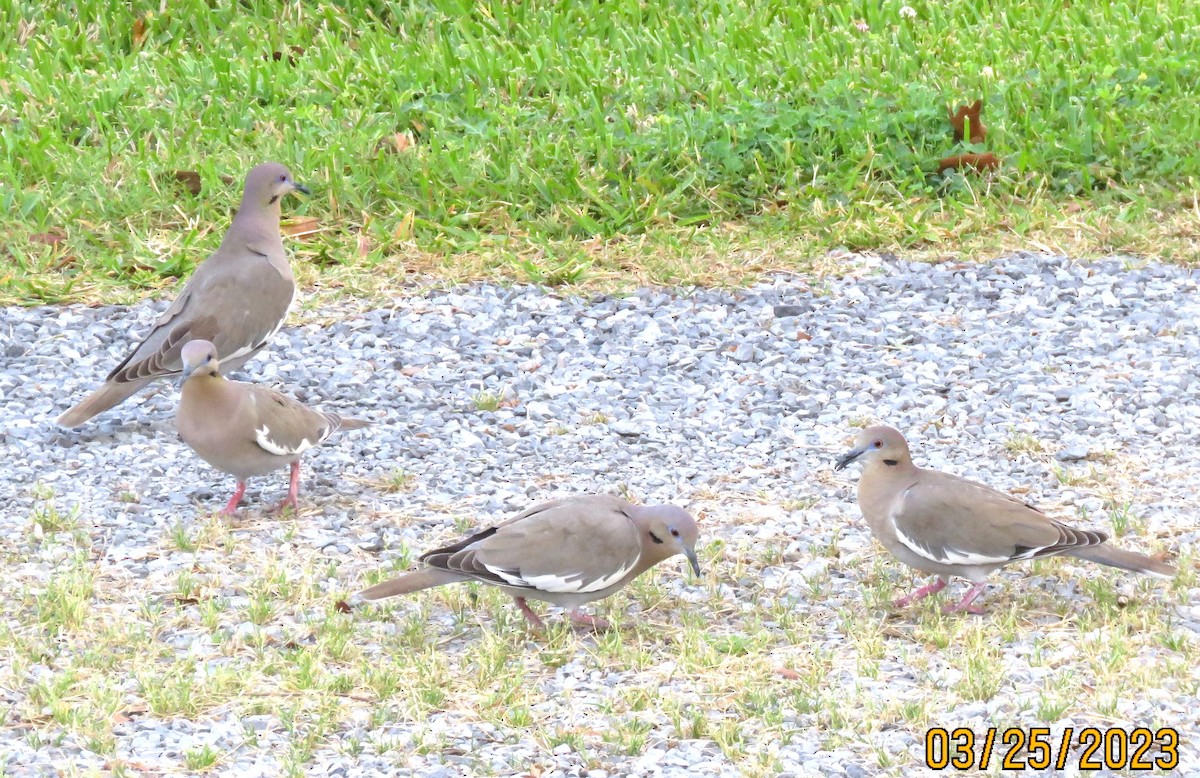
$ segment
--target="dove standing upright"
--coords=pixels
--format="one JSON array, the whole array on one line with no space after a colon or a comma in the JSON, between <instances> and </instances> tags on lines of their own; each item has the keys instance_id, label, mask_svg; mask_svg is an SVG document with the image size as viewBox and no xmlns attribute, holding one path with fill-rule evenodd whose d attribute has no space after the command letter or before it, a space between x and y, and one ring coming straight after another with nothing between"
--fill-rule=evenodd
<instances>
[{"instance_id":1,"label":"dove standing upright","mask_svg":"<svg viewBox=\"0 0 1200 778\"><path fill-rule=\"evenodd\" d=\"M987 486L946 473L915 467L904 436L892 427L880 425L861 430L854 448L838 459L835 468L840 470L857 460L864 464L857 491L859 507L872 533L888 551L906 565L937 576L935 581L894 602L898 608L942 590L951 575L966 578L974 584L958 604L945 608L949 612L961 611L982 612L972 604L986 586L986 577L995 570L1016 561L1062 554L1140 573L1166 578L1174 575L1175 568L1147 556L1106 545L1107 535L1098 531L1077 529L1051 519L1031 505Z\"/></svg>"},{"instance_id":2,"label":"dove standing upright","mask_svg":"<svg viewBox=\"0 0 1200 778\"><path fill-rule=\"evenodd\" d=\"M176 417L180 437L203 459L215 468L237 477L237 490L222 511L227 514L234 513L245 491L247 479L290 466L289 493L276 510L289 505L296 511L299 486L300 456L307 450L320 444L337 430L366 427L369 422L311 409L292 398L268 388L226 379L221 375L218 354L211 342L193 339L180 350L183 364L181 395Z\"/></svg>"},{"instance_id":3,"label":"dove standing upright","mask_svg":"<svg viewBox=\"0 0 1200 778\"><path fill-rule=\"evenodd\" d=\"M655 564L682 553L698 576L700 571L695 549L698 531L691 514L674 505L636 506L611 496L581 496L539 504L502 523L419 557L426 567L370 587L353 596L352 603L359 604L455 582L476 581L496 587L513 597L522 613L537 628L543 627L540 618L529 608L526 599L540 600L569 609L571 621L599 630L608 627L604 620L581 613L580 606L612 595Z\"/></svg>"},{"instance_id":4,"label":"dove standing upright","mask_svg":"<svg viewBox=\"0 0 1200 778\"><path fill-rule=\"evenodd\" d=\"M282 198L293 190L308 194L308 189L294 181L287 167L277 163L264 163L253 168L247 176L241 205L218 249L195 269L170 307L163 313L147 336L109 373L104 384L58 418L57 424L75 428L98 414L117 405L153 381L181 374L180 348L189 340L202 339L212 342L224 359L225 369L236 369L261 350L280 328L294 298L295 284L279 231Z\"/></svg>"}]
</instances>

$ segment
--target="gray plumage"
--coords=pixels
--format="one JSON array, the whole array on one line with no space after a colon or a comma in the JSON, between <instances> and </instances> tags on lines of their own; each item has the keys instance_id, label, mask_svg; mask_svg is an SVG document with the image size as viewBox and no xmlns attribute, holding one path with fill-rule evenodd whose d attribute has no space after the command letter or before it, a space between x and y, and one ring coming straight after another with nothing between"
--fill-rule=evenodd
<instances>
[{"instance_id":1,"label":"gray plumage","mask_svg":"<svg viewBox=\"0 0 1200 778\"><path fill-rule=\"evenodd\" d=\"M500 524L419 557L426 567L365 589L352 598L353 603L378 600L445 584L472 580L495 586L513 597L524 614L538 628L542 621L527 607L526 599L536 599L569 609L572 620L598 629L607 626L599 619L579 613L581 605L610 596L657 563L682 553L699 576L699 566L694 548L698 532L694 518L677 506L636 506L618 498L606 496L583 496L542 503Z\"/></svg>"},{"instance_id":2,"label":"gray plumage","mask_svg":"<svg viewBox=\"0 0 1200 778\"><path fill-rule=\"evenodd\" d=\"M1111 547L1104 532L1074 528L1050 518L1032 505L986 486L953 475L915 467L902 433L883 425L866 428L858 436L855 447L836 462L838 471L856 460L864 463L858 486L858 504L874 536L893 555L908 566L938 576L936 581L895 602L902 606L941 590L952 575L965 578L975 584L962 601L947 610L980 612L971 602L985 589L985 579L992 571L1016 561L1064 554L1136 572L1163 577L1173 576L1175 568L1144 555Z\"/></svg>"},{"instance_id":3,"label":"gray plumage","mask_svg":"<svg viewBox=\"0 0 1200 778\"><path fill-rule=\"evenodd\" d=\"M238 482L237 491L225 507L224 513L234 513L244 492L247 479L290 466L291 474L288 497L277 507L297 507L300 456L306 451L318 445L338 430L362 428L369 422L311 409L292 398L272 389L226 379L221 374L217 351L211 342L193 339L181 349L183 375L180 400L176 415L179 436L203 459L215 468L235 476Z\"/></svg>"},{"instance_id":4,"label":"gray plumage","mask_svg":"<svg viewBox=\"0 0 1200 778\"><path fill-rule=\"evenodd\" d=\"M225 369L234 371L261 350L282 325L295 294L295 284L279 231L282 198L291 191L309 192L293 180L286 166L268 162L252 169L247 176L240 208L218 249L194 270L175 300L137 347L109 373L104 384L58 418L57 423L66 427L77 427L96 415L119 404L155 380L179 375L181 370L180 349L188 340L210 340L224 357Z\"/></svg>"}]
</instances>

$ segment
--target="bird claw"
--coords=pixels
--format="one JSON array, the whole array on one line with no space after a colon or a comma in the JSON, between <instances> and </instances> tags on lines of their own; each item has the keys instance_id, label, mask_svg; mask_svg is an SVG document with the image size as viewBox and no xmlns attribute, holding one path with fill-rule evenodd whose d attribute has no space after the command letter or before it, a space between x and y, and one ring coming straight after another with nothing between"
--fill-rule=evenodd
<instances>
[{"instance_id":1,"label":"bird claw","mask_svg":"<svg viewBox=\"0 0 1200 778\"><path fill-rule=\"evenodd\" d=\"M271 514L280 514L289 505L292 509L292 515L295 516L299 513L298 503L299 481L299 473L300 469L299 460L291 462L289 480L289 490L287 496L279 503L270 510Z\"/></svg>"},{"instance_id":2,"label":"bird claw","mask_svg":"<svg viewBox=\"0 0 1200 778\"><path fill-rule=\"evenodd\" d=\"M235 491L220 513L226 516L231 516L237 514L237 509L244 495L246 488L245 483L239 482Z\"/></svg>"},{"instance_id":3,"label":"bird claw","mask_svg":"<svg viewBox=\"0 0 1200 778\"><path fill-rule=\"evenodd\" d=\"M932 583L921 587L910 593L893 601L893 606L897 608L902 608L939 592L946 586L946 582L939 578Z\"/></svg>"},{"instance_id":4,"label":"bird claw","mask_svg":"<svg viewBox=\"0 0 1200 778\"><path fill-rule=\"evenodd\" d=\"M529 623L533 630L540 633L545 631L545 624L541 619L528 605L527 601L521 597L514 598L516 604Z\"/></svg>"},{"instance_id":5,"label":"bird claw","mask_svg":"<svg viewBox=\"0 0 1200 778\"><path fill-rule=\"evenodd\" d=\"M976 615L983 615L985 612L982 606L974 604L975 599L985 590L986 584L981 582L975 584L961 600L957 603L944 608L944 613L952 613L965 612Z\"/></svg>"}]
</instances>

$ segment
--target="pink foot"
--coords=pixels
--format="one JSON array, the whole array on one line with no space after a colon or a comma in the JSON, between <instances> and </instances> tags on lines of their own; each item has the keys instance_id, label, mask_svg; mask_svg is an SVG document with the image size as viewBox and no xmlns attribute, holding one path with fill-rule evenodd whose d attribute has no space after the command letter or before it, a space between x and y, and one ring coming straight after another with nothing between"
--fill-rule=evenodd
<instances>
[{"instance_id":1,"label":"pink foot","mask_svg":"<svg viewBox=\"0 0 1200 778\"><path fill-rule=\"evenodd\" d=\"M986 582L975 583L961 601L956 604L947 606L943 610L944 613L955 613L965 611L972 614L979 615L983 615L984 611L982 607L971 603L986 589Z\"/></svg>"},{"instance_id":2,"label":"pink foot","mask_svg":"<svg viewBox=\"0 0 1200 778\"><path fill-rule=\"evenodd\" d=\"M893 603L894 607L901 608L923 599L939 592L946 587L947 581L941 578L937 578L934 582L922 587L903 597L896 599Z\"/></svg>"},{"instance_id":3,"label":"pink foot","mask_svg":"<svg viewBox=\"0 0 1200 778\"><path fill-rule=\"evenodd\" d=\"M607 620L600 617L592 616L583 613L578 609L573 609L568 615L570 620L575 624L595 632L605 631L609 629L611 625Z\"/></svg>"},{"instance_id":4,"label":"pink foot","mask_svg":"<svg viewBox=\"0 0 1200 778\"><path fill-rule=\"evenodd\" d=\"M246 489L246 483L239 480L235 492L228 502L220 512L225 515L233 515L235 514Z\"/></svg>"},{"instance_id":5,"label":"pink foot","mask_svg":"<svg viewBox=\"0 0 1200 778\"><path fill-rule=\"evenodd\" d=\"M543 621L530 608L525 598L521 597L514 597L515 602L522 613L534 628L539 631L544 630L545 626Z\"/></svg>"},{"instance_id":6,"label":"pink foot","mask_svg":"<svg viewBox=\"0 0 1200 778\"><path fill-rule=\"evenodd\" d=\"M289 490L286 497L271 509L271 513L280 513L286 508L290 506L294 515L298 513L298 499L300 466L298 460L291 462L290 473Z\"/></svg>"}]
</instances>

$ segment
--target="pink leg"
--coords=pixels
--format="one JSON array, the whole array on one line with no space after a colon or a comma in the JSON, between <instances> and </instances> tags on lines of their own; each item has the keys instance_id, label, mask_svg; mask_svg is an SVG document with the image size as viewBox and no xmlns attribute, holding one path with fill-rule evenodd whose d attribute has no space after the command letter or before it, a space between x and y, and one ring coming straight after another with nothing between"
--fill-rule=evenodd
<instances>
[{"instance_id":1,"label":"pink leg","mask_svg":"<svg viewBox=\"0 0 1200 778\"><path fill-rule=\"evenodd\" d=\"M937 593L946 587L947 581L939 577L934 582L919 588L911 593L894 601L893 605L898 608L903 607Z\"/></svg>"},{"instance_id":2,"label":"pink leg","mask_svg":"<svg viewBox=\"0 0 1200 778\"><path fill-rule=\"evenodd\" d=\"M606 620L600 617L592 616L582 613L578 608L570 611L568 615L571 621L576 624L597 632L606 630L610 628L610 623Z\"/></svg>"},{"instance_id":3,"label":"pink leg","mask_svg":"<svg viewBox=\"0 0 1200 778\"><path fill-rule=\"evenodd\" d=\"M545 625L541 619L529 607L524 597L515 597L514 600L520 610L533 627L538 630L543 630Z\"/></svg>"},{"instance_id":4,"label":"pink leg","mask_svg":"<svg viewBox=\"0 0 1200 778\"><path fill-rule=\"evenodd\" d=\"M299 481L300 465L298 460L291 462L289 489L287 497L271 509L274 514L282 511L289 506L292 508L294 514L298 512L298 501Z\"/></svg>"},{"instance_id":5,"label":"pink leg","mask_svg":"<svg viewBox=\"0 0 1200 778\"><path fill-rule=\"evenodd\" d=\"M231 515L235 514L238 506L243 496L246 489L246 483L242 481L238 481L235 492L223 509L221 513L225 515Z\"/></svg>"},{"instance_id":6,"label":"pink leg","mask_svg":"<svg viewBox=\"0 0 1200 778\"><path fill-rule=\"evenodd\" d=\"M983 592L987 585L986 582L981 582L974 585L958 604L944 607L944 612L949 613L964 611L977 615L981 615L985 612L981 606L972 605L972 602Z\"/></svg>"}]
</instances>

